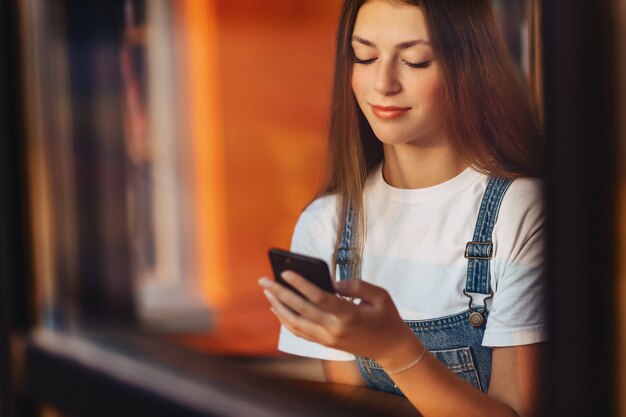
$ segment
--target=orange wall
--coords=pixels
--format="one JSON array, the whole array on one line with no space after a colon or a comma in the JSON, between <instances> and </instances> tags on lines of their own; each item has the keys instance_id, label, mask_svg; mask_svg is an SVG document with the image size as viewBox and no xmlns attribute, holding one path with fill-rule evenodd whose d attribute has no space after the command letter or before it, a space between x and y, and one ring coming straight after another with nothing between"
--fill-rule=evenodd
<instances>
[{"instance_id":1,"label":"orange wall","mask_svg":"<svg viewBox=\"0 0 626 417\"><path fill-rule=\"evenodd\" d=\"M182 14L186 27L190 120L196 170L200 272L206 296L217 310L217 328L214 334L183 338L186 342L202 348L243 353L274 353L278 327L256 282L259 277L270 273L266 252L270 246L289 247L291 234L300 212L311 199L319 184L325 141L334 49L334 34L341 0L305 1L273 0L260 2L237 0L184 0Z\"/></svg>"}]
</instances>

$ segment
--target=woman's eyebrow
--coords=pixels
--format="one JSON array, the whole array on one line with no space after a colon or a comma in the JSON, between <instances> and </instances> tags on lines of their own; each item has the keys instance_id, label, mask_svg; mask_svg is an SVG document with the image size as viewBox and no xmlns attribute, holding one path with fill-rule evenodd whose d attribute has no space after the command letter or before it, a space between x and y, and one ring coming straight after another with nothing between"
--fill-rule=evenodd
<instances>
[{"instance_id":1,"label":"woman's eyebrow","mask_svg":"<svg viewBox=\"0 0 626 417\"><path fill-rule=\"evenodd\" d=\"M430 45L430 42L424 39L417 39L403 42L396 45L396 49L406 49L416 45L421 44ZM352 38L352 42L357 42L370 47L377 47L374 43L366 39L360 37L355 34Z\"/></svg>"}]
</instances>

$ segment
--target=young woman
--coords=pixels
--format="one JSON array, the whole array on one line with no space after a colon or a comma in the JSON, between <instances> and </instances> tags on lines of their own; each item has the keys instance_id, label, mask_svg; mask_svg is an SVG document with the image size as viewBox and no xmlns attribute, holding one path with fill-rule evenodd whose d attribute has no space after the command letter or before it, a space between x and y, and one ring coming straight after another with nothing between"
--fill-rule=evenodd
<instances>
[{"instance_id":1,"label":"young woman","mask_svg":"<svg viewBox=\"0 0 626 417\"><path fill-rule=\"evenodd\" d=\"M542 257L543 219L540 183L536 178L540 166L541 134L529 95L514 67L492 17L489 0L346 0L340 21L329 140L329 174L326 188L303 212L295 229L291 250L326 260L338 274L336 289L343 298L322 291L291 271L283 275L306 299L266 278L259 280L282 326L279 348L285 352L322 359L328 381L366 386L406 396L424 416L529 416L538 413L542 342L546 341L546 323L542 302Z\"/></svg>"}]
</instances>

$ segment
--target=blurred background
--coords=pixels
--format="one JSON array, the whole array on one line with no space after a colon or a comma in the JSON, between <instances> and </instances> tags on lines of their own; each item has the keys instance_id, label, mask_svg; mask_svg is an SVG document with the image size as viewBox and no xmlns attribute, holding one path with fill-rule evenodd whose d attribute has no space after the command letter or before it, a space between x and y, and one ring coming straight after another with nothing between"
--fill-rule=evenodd
<instances>
[{"instance_id":1,"label":"blurred background","mask_svg":"<svg viewBox=\"0 0 626 417\"><path fill-rule=\"evenodd\" d=\"M9 0L2 4L2 88L3 238L4 307L2 403L7 414L13 398L21 398L20 413L56 415L72 407L67 393L54 393L48 385L31 380L59 376L37 349L95 357L82 343L86 338L100 346L123 346L133 357L149 354L145 342L126 341L129 334L153 345L174 346L197 358L218 358L262 373L313 380L322 378L318 362L288 358L275 350L279 327L256 283L259 277L271 274L266 252L271 247L288 248L296 219L319 189L323 166L334 55L334 37L342 0L116 0L83 2L66 0ZM497 19L521 75L528 80L546 122L549 160L546 175L552 239L548 249L553 277L550 293L554 345L551 369L561 379L566 359L596 358L597 372L588 379L603 378L605 369L614 369L585 401L589 408L572 405L572 410L626 415L626 406L616 398L625 398L626 236L626 101L625 5L618 0L597 6L559 1L546 5L537 0L492 0ZM583 266L571 261L575 240L606 242L591 251ZM564 384L553 392L556 403L586 387ZM583 347L571 349L578 329L594 327ZM170 353L156 353L157 362L169 362ZM594 280L572 277L593 270ZM584 202L571 211L572 195ZM224 371L205 371L221 380ZM587 27L590 33L585 38L578 28ZM586 311L569 312L584 303ZM74 415L86 415L77 404ZM582 219L588 225L575 232ZM597 297L587 299L591 287Z\"/></svg>"},{"instance_id":2,"label":"blurred background","mask_svg":"<svg viewBox=\"0 0 626 417\"><path fill-rule=\"evenodd\" d=\"M301 210L314 196L321 174L332 68L334 28L340 5L339 1L264 2L187 0L121 1L92 3L21 1L22 32L29 41L23 49L27 72L29 123L28 176L30 183L37 283L37 300L42 322L52 326L70 325L85 316L127 319L136 316L138 326L174 337L181 343L214 352L253 355L276 355L277 325L255 281L270 272L266 254L269 246L289 247L292 230Z\"/></svg>"}]
</instances>

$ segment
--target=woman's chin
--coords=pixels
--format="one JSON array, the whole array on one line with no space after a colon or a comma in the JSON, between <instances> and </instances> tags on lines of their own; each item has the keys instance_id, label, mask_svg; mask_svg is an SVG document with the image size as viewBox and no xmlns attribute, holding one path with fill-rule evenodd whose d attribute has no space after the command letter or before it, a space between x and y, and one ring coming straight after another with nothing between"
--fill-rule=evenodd
<instances>
[{"instance_id":1,"label":"woman's chin","mask_svg":"<svg viewBox=\"0 0 626 417\"><path fill-rule=\"evenodd\" d=\"M409 144L415 144L415 138L411 137L391 135L376 135L380 142L384 145L391 146L395 146Z\"/></svg>"},{"instance_id":2,"label":"woman's chin","mask_svg":"<svg viewBox=\"0 0 626 417\"><path fill-rule=\"evenodd\" d=\"M379 141L388 146L407 145L422 147L439 147L448 145L449 143L447 135L443 134L426 133L420 134L412 133L414 134L409 134L406 132L390 132L389 130L377 129L374 132Z\"/></svg>"},{"instance_id":3,"label":"woman's chin","mask_svg":"<svg viewBox=\"0 0 626 417\"><path fill-rule=\"evenodd\" d=\"M410 137L402 132L395 131L389 131L393 129L373 129L374 133L380 142L386 145L398 145L411 142L415 137Z\"/></svg>"}]
</instances>

